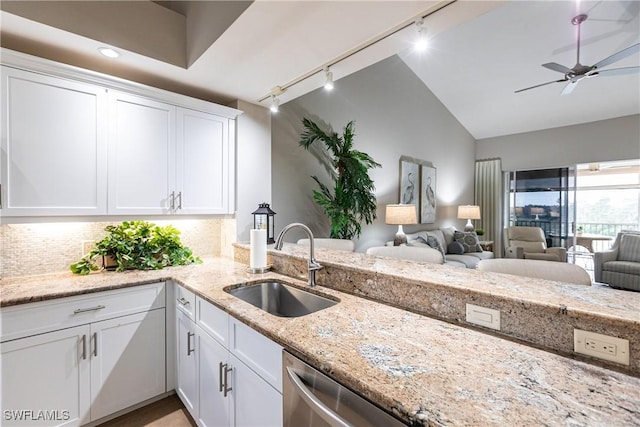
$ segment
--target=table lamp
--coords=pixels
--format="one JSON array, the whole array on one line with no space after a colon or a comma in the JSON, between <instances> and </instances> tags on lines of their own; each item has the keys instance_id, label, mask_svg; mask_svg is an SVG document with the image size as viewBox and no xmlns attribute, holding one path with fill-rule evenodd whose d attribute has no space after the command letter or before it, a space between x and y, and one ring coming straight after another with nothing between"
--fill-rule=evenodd
<instances>
[{"instance_id":1,"label":"table lamp","mask_svg":"<svg viewBox=\"0 0 640 427\"><path fill-rule=\"evenodd\" d=\"M416 208L415 205L407 204L392 204L386 205L385 220L385 224L398 225L398 231L394 239L394 247L404 243L405 245L407 242L406 236L403 230L403 225L412 224L417 224Z\"/></svg>"},{"instance_id":2,"label":"table lamp","mask_svg":"<svg viewBox=\"0 0 640 427\"><path fill-rule=\"evenodd\" d=\"M457 219L467 219L467 223L465 226L464 231L470 232L476 230L471 222L472 219L479 219L481 218L480 214L480 210L479 206L471 205L463 205L458 207L458 212Z\"/></svg>"}]
</instances>

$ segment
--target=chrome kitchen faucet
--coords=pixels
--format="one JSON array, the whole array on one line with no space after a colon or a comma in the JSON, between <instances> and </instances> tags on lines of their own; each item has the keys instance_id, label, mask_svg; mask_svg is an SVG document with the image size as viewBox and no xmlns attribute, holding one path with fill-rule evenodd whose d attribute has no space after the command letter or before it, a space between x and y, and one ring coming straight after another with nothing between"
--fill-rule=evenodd
<instances>
[{"instance_id":1,"label":"chrome kitchen faucet","mask_svg":"<svg viewBox=\"0 0 640 427\"><path fill-rule=\"evenodd\" d=\"M310 251L308 263L308 283L310 287L314 287L316 285L315 278L316 271L322 268L322 265L315 260L314 251L314 237L312 231L305 225L301 223L291 223L283 228L283 229L276 238L274 249L278 250L282 250L284 234L293 228L301 228L308 236L310 243Z\"/></svg>"}]
</instances>

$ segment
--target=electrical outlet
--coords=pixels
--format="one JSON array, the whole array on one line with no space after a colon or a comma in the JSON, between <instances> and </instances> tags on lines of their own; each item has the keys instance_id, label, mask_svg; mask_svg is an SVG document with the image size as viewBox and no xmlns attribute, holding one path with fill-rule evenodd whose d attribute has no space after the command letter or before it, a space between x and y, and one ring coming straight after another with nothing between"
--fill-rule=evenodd
<instances>
[{"instance_id":1,"label":"electrical outlet","mask_svg":"<svg viewBox=\"0 0 640 427\"><path fill-rule=\"evenodd\" d=\"M83 240L81 244L81 257L83 257L89 253L95 246L96 242L95 240Z\"/></svg>"},{"instance_id":2,"label":"electrical outlet","mask_svg":"<svg viewBox=\"0 0 640 427\"><path fill-rule=\"evenodd\" d=\"M629 366L629 341L625 339L609 336L593 332L574 329L574 351L583 354L598 358L615 362Z\"/></svg>"},{"instance_id":3,"label":"electrical outlet","mask_svg":"<svg viewBox=\"0 0 640 427\"><path fill-rule=\"evenodd\" d=\"M470 323L500 331L500 311L466 303L466 321Z\"/></svg>"}]
</instances>

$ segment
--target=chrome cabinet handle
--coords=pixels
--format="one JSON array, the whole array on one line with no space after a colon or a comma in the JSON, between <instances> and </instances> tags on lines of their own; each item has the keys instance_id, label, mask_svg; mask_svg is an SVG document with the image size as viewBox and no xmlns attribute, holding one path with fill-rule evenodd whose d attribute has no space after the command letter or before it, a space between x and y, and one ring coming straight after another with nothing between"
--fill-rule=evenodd
<instances>
[{"instance_id":1,"label":"chrome cabinet handle","mask_svg":"<svg viewBox=\"0 0 640 427\"><path fill-rule=\"evenodd\" d=\"M85 360L87 359L86 344L86 335L85 333L82 337L82 359Z\"/></svg>"},{"instance_id":2,"label":"chrome cabinet handle","mask_svg":"<svg viewBox=\"0 0 640 427\"><path fill-rule=\"evenodd\" d=\"M171 211L174 211L175 209L175 193L176 192L172 191L169 197L169 207Z\"/></svg>"},{"instance_id":3,"label":"chrome cabinet handle","mask_svg":"<svg viewBox=\"0 0 640 427\"><path fill-rule=\"evenodd\" d=\"M228 367L228 364L225 363L223 366L224 368L224 385L223 396L226 397L228 393L228 392L232 391L232 387L228 387L228 373L232 371L233 368Z\"/></svg>"},{"instance_id":4,"label":"chrome cabinet handle","mask_svg":"<svg viewBox=\"0 0 640 427\"><path fill-rule=\"evenodd\" d=\"M94 346L94 350L93 354L95 358L96 357L98 356L98 340L97 333L96 331L93 335Z\"/></svg>"},{"instance_id":5,"label":"chrome cabinet handle","mask_svg":"<svg viewBox=\"0 0 640 427\"><path fill-rule=\"evenodd\" d=\"M219 392L223 392L223 391L225 387L223 380L223 370L226 365L221 362L219 362Z\"/></svg>"},{"instance_id":6,"label":"chrome cabinet handle","mask_svg":"<svg viewBox=\"0 0 640 427\"><path fill-rule=\"evenodd\" d=\"M339 415L330 409L308 389L291 367L287 367L286 370L288 377L293 385L295 390L299 395L310 407L316 413L325 421L332 426L347 427L355 427L345 420Z\"/></svg>"},{"instance_id":7,"label":"chrome cabinet handle","mask_svg":"<svg viewBox=\"0 0 640 427\"><path fill-rule=\"evenodd\" d=\"M195 334L195 333L188 332L187 335L187 353L188 357L193 351L194 353L195 349L192 349L191 346L191 337L196 335Z\"/></svg>"},{"instance_id":8,"label":"chrome cabinet handle","mask_svg":"<svg viewBox=\"0 0 640 427\"><path fill-rule=\"evenodd\" d=\"M183 297L180 298L177 299L177 300L181 305L185 306L191 303Z\"/></svg>"},{"instance_id":9,"label":"chrome cabinet handle","mask_svg":"<svg viewBox=\"0 0 640 427\"><path fill-rule=\"evenodd\" d=\"M183 209L182 208L182 192L180 191L177 196L178 202L177 210Z\"/></svg>"},{"instance_id":10,"label":"chrome cabinet handle","mask_svg":"<svg viewBox=\"0 0 640 427\"><path fill-rule=\"evenodd\" d=\"M106 307L105 305L99 305L97 306L88 308L78 309L74 310L73 315L86 312L97 311L103 309L107 308Z\"/></svg>"}]
</instances>

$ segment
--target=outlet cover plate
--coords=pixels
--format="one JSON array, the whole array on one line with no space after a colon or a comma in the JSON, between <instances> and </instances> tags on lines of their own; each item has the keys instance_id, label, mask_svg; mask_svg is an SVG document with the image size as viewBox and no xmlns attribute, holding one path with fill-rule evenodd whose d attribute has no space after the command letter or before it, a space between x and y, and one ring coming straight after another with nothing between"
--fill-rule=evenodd
<instances>
[{"instance_id":1,"label":"outlet cover plate","mask_svg":"<svg viewBox=\"0 0 640 427\"><path fill-rule=\"evenodd\" d=\"M574 329L574 351L579 353L629 366L629 342L628 340L583 330Z\"/></svg>"},{"instance_id":2,"label":"outlet cover plate","mask_svg":"<svg viewBox=\"0 0 640 427\"><path fill-rule=\"evenodd\" d=\"M500 311L498 310L488 308L467 303L466 306L466 321L470 323L485 327L496 330L500 330Z\"/></svg>"}]
</instances>

